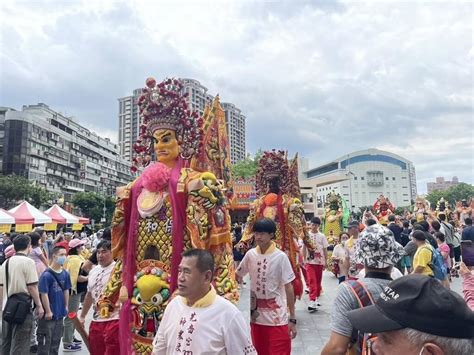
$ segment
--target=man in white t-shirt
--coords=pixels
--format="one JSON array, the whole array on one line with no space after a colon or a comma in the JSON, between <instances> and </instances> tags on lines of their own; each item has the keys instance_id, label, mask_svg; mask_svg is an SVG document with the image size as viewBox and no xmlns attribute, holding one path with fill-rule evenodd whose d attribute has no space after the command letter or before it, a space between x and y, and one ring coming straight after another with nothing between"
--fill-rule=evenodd
<instances>
[{"instance_id":1,"label":"man in white t-shirt","mask_svg":"<svg viewBox=\"0 0 474 355\"><path fill-rule=\"evenodd\" d=\"M180 354L244 354L257 354L251 341L249 328L240 311L230 302L217 294L211 283L215 267L213 256L208 250L198 249L190 249L184 253L179 267L178 280L178 295L167 306L153 343L153 354L157 355Z\"/></svg>"},{"instance_id":2,"label":"man in white t-shirt","mask_svg":"<svg viewBox=\"0 0 474 355\"><path fill-rule=\"evenodd\" d=\"M311 220L311 228L309 234L311 240L315 248L313 253L309 251L305 246L304 251L304 258L310 293L309 294L310 301L308 305L308 310L311 314L317 310L317 306L321 306L319 299L322 288L322 276L327 260L327 249L329 245L324 234L319 231L319 229L321 222L319 217L313 217Z\"/></svg>"},{"instance_id":3,"label":"man in white t-shirt","mask_svg":"<svg viewBox=\"0 0 474 355\"><path fill-rule=\"evenodd\" d=\"M115 265L112 255L110 241L104 240L97 245L97 259L99 265L93 268L90 272L88 278L87 294L86 294L82 311L79 320L83 324L89 310L93 305L93 319L90 325L89 334L89 346L91 355L104 355L120 354L119 337L119 311L117 306L112 313L106 318L100 318L99 309L97 305L102 293L108 282Z\"/></svg>"},{"instance_id":4,"label":"man in white t-shirt","mask_svg":"<svg viewBox=\"0 0 474 355\"><path fill-rule=\"evenodd\" d=\"M257 247L248 251L241 262L236 272L239 280L250 273L251 285L251 330L253 343L259 355L282 354L291 354L291 339L297 336L293 288L291 283L295 278L288 258L285 253L278 249L272 240L275 236L276 228L275 222L268 218L261 218L253 226L254 237ZM288 319L287 308L289 307L290 317Z\"/></svg>"}]
</instances>

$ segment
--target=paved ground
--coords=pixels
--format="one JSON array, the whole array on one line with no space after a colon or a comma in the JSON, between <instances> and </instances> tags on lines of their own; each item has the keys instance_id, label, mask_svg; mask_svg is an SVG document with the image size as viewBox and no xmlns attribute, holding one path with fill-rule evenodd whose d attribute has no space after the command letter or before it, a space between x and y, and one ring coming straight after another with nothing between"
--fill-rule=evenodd
<instances>
[{"instance_id":1,"label":"paved ground","mask_svg":"<svg viewBox=\"0 0 474 355\"><path fill-rule=\"evenodd\" d=\"M302 300L298 301L296 305L296 317L298 321L298 336L293 340L292 347L292 355L311 355L320 354L322 348L329 337L330 331L330 312L333 300L335 296L338 283L337 279L333 275L328 272L324 272L323 279L323 286L324 292L320 299L322 306L317 312L311 314L307 312L308 295L304 294ZM246 318L249 319L249 281L241 290L241 299L238 306ZM451 285L452 289L461 294L461 283L459 278L456 278ZM85 350L73 354L85 355L89 353ZM90 316L87 322L90 323Z\"/></svg>"}]
</instances>

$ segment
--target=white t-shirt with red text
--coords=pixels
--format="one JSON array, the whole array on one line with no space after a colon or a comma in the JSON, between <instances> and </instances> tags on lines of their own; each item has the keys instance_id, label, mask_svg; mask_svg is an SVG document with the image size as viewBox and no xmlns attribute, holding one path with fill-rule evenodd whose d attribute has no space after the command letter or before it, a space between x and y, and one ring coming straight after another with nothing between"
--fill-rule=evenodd
<instances>
[{"instance_id":1,"label":"white t-shirt with red text","mask_svg":"<svg viewBox=\"0 0 474 355\"><path fill-rule=\"evenodd\" d=\"M236 272L241 278L249 273L251 281L251 323L270 326L278 326L288 324L287 301L285 285L296 279L287 255L276 247L274 242L271 247L262 255L259 248L254 248L248 251L241 262Z\"/></svg>"},{"instance_id":2,"label":"white t-shirt with red text","mask_svg":"<svg viewBox=\"0 0 474 355\"><path fill-rule=\"evenodd\" d=\"M328 244L326 236L320 232L314 233L310 231L309 236L315 248L314 253L314 258L311 258L311 255L307 249L305 251L305 263L309 264L318 265L326 265L326 261L324 251L328 249L329 244Z\"/></svg>"},{"instance_id":3,"label":"white t-shirt with red text","mask_svg":"<svg viewBox=\"0 0 474 355\"><path fill-rule=\"evenodd\" d=\"M105 268L99 265L95 266L90 272L88 278L88 285L87 289L90 293L92 297L93 301L93 321L99 321L97 322L114 320L119 318L119 312L118 307L115 307L113 311L108 318L100 318L99 310L97 307L97 303L100 298L102 293L106 286L109 281L110 276L113 271L115 266L115 262L113 262Z\"/></svg>"}]
</instances>

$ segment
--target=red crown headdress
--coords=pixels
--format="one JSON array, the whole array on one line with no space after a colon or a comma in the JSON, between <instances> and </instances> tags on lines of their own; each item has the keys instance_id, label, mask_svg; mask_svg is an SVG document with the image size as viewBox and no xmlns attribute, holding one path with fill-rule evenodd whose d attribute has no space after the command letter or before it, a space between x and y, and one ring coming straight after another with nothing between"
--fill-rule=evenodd
<instances>
[{"instance_id":1,"label":"red crown headdress","mask_svg":"<svg viewBox=\"0 0 474 355\"><path fill-rule=\"evenodd\" d=\"M259 159L256 181L256 187L258 195L266 194L268 180L275 177L279 177L281 182L280 187L283 193L285 185L288 180L288 172L289 168L288 163L286 152L273 150L263 152L263 156Z\"/></svg>"},{"instance_id":2,"label":"red crown headdress","mask_svg":"<svg viewBox=\"0 0 474 355\"><path fill-rule=\"evenodd\" d=\"M153 148L153 133L158 129L169 129L175 131L180 145L180 154L183 159L190 159L196 152L200 144L201 130L202 121L197 112L188 110L187 95L184 91L182 82L177 79L167 79L157 85L155 78L147 78L146 85L138 101L141 121L139 138L133 147L137 154L133 159L132 171L136 171L139 166L145 167L151 162L151 152Z\"/></svg>"}]
</instances>

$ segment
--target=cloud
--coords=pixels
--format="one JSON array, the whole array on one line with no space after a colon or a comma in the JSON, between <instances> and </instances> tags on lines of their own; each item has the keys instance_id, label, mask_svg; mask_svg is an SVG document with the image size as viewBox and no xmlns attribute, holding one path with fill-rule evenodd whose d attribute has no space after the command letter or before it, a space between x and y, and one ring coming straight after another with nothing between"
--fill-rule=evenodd
<instances>
[{"instance_id":1,"label":"cloud","mask_svg":"<svg viewBox=\"0 0 474 355\"><path fill-rule=\"evenodd\" d=\"M1 105L17 107L40 101L74 116L85 125L103 131L117 127L118 98L128 95L151 75L160 78L171 76L196 78L213 93L220 93L222 101L236 104L247 117L247 147L252 153L259 149L284 148L309 158L312 166L326 162L352 151L375 147L388 150L413 161L417 170L419 191L426 191L426 182L438 176L458 176L461 181L473 183L473 83L472 4L461 2L416 2L372 1L368 2L286 1L271 2L245 1L100 1L54 1L26 2L4 1L2 5Z\"/></svg>"}]
</instances>

